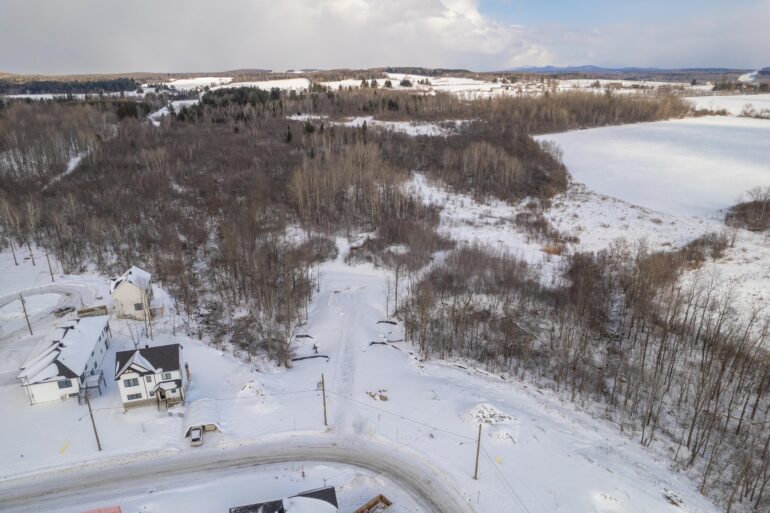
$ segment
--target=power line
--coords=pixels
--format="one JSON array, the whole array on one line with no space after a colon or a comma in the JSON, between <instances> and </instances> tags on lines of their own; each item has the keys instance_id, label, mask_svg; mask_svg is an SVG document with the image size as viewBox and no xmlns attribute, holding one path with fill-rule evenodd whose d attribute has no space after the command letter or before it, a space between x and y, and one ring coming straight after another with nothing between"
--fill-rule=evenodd
<instances>
[{"instance_id":1,"label":"power line","mask_svg":"<svg viewBox=\"0 0 770 513\"><path fill-rule=\"evenodd\" d=\"M526 513L530 513L529 509L515 490L511 484L502 472L495 463L485 448L482 447L481 450L482 451L492 467L493 467L498 475L505 484L508 489L514 497L518 502L521 507Z\"/></svg>"},{"instance_id":2,"label":"power line","mask_svg":"<svg viewBox=\"0 0 770 513\"><path fill-rule=\"evenodd\" d=\"M376 410L394 417L414 423L430 429L454 436L466 440L473 441L476 439L457 433L414 419L398 414L389 411L355 399L351 397L327 390L328 393L363 406Z\"/></svg>"}]
</instances>

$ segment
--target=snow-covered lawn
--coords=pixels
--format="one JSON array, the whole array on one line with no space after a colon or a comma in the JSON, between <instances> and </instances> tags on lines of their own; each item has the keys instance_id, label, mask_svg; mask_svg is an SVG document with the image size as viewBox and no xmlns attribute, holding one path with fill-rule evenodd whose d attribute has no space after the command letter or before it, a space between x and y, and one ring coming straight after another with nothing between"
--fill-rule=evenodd
<instances>
[{"instance_id":1,"label":"snow-covered lawn","mask_svg":"<svg viewBox=\"0 0 770 513\"><path fill-rule=\"evenodd\" d=\"M770 121L751 119L712 116L707 117L600 128L541 136L537 139L554 141L564 151L564 163L576 181L583 183L596 192L654 210L677 215L713 216L737 202L742 194L755 187L770 185L770 125Z\"/></svg>"},{"instance_id":2,"label":"snow-covered lawn","mask_svg":"<svg viewBox=\"0 0 770 513\"><path fill-rule=\"evenodd\" d=\"M724 95L702 96L684 98L693 104L696 109L721 110L725 110L732 115L741 115L745 109L750 108L757 112L766 111L770 115L770 94L758 94L750 95Z\"/></svg>"}]
</instances>

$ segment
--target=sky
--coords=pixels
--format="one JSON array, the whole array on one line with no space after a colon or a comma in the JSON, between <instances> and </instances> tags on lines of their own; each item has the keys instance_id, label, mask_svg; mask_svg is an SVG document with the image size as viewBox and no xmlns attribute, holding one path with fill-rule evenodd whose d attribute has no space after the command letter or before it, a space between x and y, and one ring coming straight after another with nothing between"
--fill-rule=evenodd
<instances>
[{"instance_id":1,"label":"sky","mask_svg":"<svg viewBox=\"0 0 770 513\"><path fill-rule=\"evenodd\" d=\"M501 70L525 66L564 65L637 66L669 68L694 67L721 67L756 69L770 65L770 0L423 0L133 0L126 2L103 0L0 0L0 72L54 74L135 72L198 72L253 68L281 70L304 68L361 68L391 66L416 66L471 69L478 71Z\"/></svg>"}]
</instances>

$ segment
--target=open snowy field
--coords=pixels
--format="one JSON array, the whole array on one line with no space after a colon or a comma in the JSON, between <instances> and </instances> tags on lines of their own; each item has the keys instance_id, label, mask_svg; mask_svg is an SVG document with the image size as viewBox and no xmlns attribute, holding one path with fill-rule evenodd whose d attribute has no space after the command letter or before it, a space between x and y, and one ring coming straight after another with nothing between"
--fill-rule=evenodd
<instances>
[{"instance_id":1,"label":"open snowy field","mask_svg":"<svg viewBox=\"0 0 770 513\"><path fill-rule=\"evenodd\" d=\"M723 117L704 117L592 129L540 136L539 140L554 141L563 151L565 164L575 180L586 185L593 191L654 210L677 215L716 216L722 210L736 203L743 194L754 187L770 185L770 124L764 120Z\"/></svg>"},{"instance_id":2,"label":"open snowy field","mask_svg":"<svg viewBox=\"0 0 770 513\"><path fill-rule=\"evenodd\" d=\"M214 87L211 89L248 87L253 87L268 91L274 88L286 91L298 91L307 90L311 83L309 79L305 78L293 78L291 79L280 79L263 81L243 82L232 82Z\"/></svg>"},{"instance_id":3,"label":"open snowy field","mask_svg":"<svg viewBox=\"0 0 770 513\"><path fill-rule=\"evenodd\" d=\"M757 94L755 95L725 95L703 96L689 97L685 99L694 105L695 109L721 110L725 110L732 115L741 115L748 107L757 112L767 111L770 115L770 94Z\"/></svg>"}]
</instances>

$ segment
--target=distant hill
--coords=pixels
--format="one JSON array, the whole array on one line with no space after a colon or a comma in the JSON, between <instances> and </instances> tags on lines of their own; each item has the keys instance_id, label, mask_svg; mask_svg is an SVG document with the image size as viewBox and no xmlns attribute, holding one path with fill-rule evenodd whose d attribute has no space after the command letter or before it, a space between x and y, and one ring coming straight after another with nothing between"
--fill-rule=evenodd
<instances>
[{"instance_id":1,"label":"distant hill","mask_svg":"<svg viewBox=\"0 0 770 513\"><path fill-rule=\"evenodd\" d=\"M522 67L510 69L505 71L546 74L574 74L578 73L589 74L649 74L672 73L734 73L748 71L728 68L691 68L671 69L648 67L634 67L610 68L591 65L584 65L582 66L570 66L560 67L554 66L532 67Z\"/></svg>"},{"instance_id":2,"label":"distant hill","mask_svg":"<svg viewBox=\"0 0 770 513\"><path fill-rule=\"evenodd\" d=\"M383 70L389 73L399 73L411 75L432 76L439 76L444 74L461 73L470 73L470 70L460 69L448 69L438 68L434 69L421 67L388 67Z\"/></svg>"}]
</instances>

